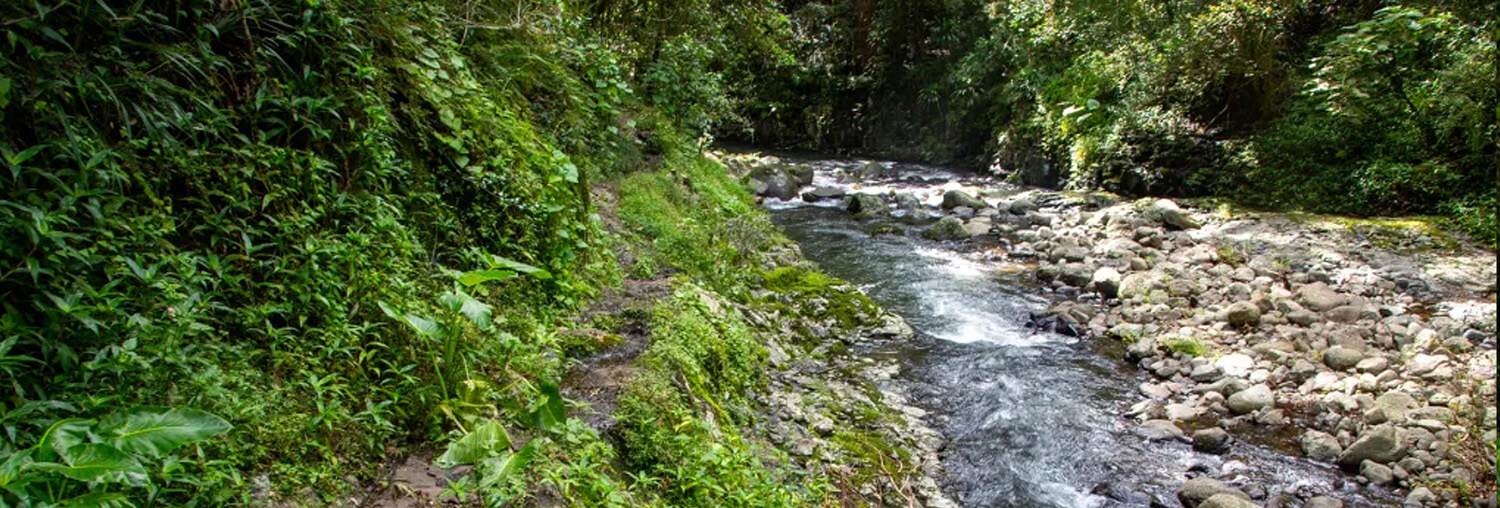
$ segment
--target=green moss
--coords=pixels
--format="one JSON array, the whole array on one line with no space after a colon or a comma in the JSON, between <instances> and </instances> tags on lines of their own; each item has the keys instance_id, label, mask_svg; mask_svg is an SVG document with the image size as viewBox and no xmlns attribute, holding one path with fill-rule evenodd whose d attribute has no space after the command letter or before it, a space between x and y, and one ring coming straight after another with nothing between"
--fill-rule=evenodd
<instances>
[{"instance_id":1,"label":"green moss","mask_svg":"<svg viewBox=\"0 0 1500 508\"><path fill-rule=\"evenodd\" d=\"M801 317L823 318L832 317L841 327L852 328L868 325L879 313L879 307L867 296L846 284L819 271L798 267L781 267L762 273L763 288L787 295L799 304L814 299L823 299L827 304L819 315ZM798 305L798 309L808 309L809 305Z\"/></svg>"},{"instance_id":2,"label":"green moss","mask_svg":"<svg viewBox=\"0 0 1500 508\"><path fill-rule=\"evenodd\" d=\"M1207 352L1208 348L1205 343L1198 339L1194 338L1172 338L1163 341L1162 345L1170 351L1191 357L1198 357L1202 356Z\"/></svg>"}]
</instances>

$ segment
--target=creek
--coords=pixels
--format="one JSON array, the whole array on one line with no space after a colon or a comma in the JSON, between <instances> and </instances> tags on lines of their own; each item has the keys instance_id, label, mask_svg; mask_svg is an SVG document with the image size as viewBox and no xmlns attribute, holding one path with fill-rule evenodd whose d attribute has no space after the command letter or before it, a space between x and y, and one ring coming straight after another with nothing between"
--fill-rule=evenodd
<instances>
[{"instance_id":1,"label":"creek","mask_svg":"<svg viewBox=\"0 0 1500 508\"><path fill-rule=\"evenodd\" d=\"M1124 413L1142 397L1135 389L1145 376L1123 359L1121 345L1113 339L1081 339L1030 329L1028 317L1048 306L1047 292L1032 281L1027 266L1004 260L982 242L943 243L924 240L921 235L934 220L854 220L838 198L809 203L799 200L767 200L774 221L823 269L858 286L891 311L903 316L918 332L918 339L865 353L899 360L903 371L896 379L930 415L930 423L945 435L943 490L964 507L1076 508L1114 506L1178 506L1174 490L1188 477L1209 474L1251 493L1262 506L1298 505L1290 496L1334 495L1352 506L1383 506L1393 501L1363 497L1360 487L1334 468L1295 457L1271 437L1238 440L1228 455L1198 454L1183 440L1149 440ZM905 191L928 197L925 208L937 212L934 188L961 183L1002 189L1004 184L942 168L888 164L885 176L859 184L861 192ZM811 161L816 170L814 187L849 186L840 175L859 170L860 164L850 161ZM886 231L872 236L877 225Z\"/></svg>"}]
</instances>

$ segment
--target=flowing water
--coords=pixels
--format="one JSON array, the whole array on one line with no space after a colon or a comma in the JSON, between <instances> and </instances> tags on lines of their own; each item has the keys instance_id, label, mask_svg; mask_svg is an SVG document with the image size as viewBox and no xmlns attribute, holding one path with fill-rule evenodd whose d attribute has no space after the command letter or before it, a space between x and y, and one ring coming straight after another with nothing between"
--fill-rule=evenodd
<instances>
[{"instance_id":1,"label":"flowing water","mask_svg":"<svg viewBox=\"0 0 1500 508\"><path fill-rule=\"evenodd\" d=\"M1364 497L1336 470L1286 455L1268 447L1239 442L1228 456L1196 454L1186 442L1145 440L1123 413L1142 397L1134 389L1144 378L1109 347L1120 347L1111 340L1083 340L1050 333L1037 333L1026 326L1031 312L1046 308L1045 292L1028 284L1021 267L989 261L983 248L921 240L922 223L880 222L898 228L901 234L870 235L871 223L854 221L835 201L812 204L796 201L767 203L777 224L800 245L805 255L833 274L863 287L871 297L907 319L918 332L918 339L875 354L899 357L904 371L898 379L932 415L932 424L949 439L943 454L946 492L964 507L1069 508L1116 506L1179 506L1172 493L1190 475L1209 474L1251 492L1263 506L1297 506L1292 495L1331 494L1355 506L1391 504L1389 499ZM977 179L932 167L907 167L879 185L866 185L864 191L906 190L922 193L933 206L943 187L961 179L972 184ZM836 184L838 172L857 166L850 162L818 161L817 185Z\"/></svg>"}]
</instances>

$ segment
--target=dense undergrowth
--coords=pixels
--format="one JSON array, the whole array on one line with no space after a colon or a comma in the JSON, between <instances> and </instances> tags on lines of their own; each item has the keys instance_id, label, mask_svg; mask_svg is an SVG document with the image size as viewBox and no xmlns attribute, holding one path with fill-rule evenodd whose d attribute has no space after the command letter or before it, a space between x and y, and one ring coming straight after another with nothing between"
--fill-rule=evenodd
<instances>
[{"instance_id":1,"label":"dense undergrowth","mask_svg":"<svg viewBox=\"0 0 1500 508\"><path fill-rule=\"evenodd\" d=\"M738 82L746 90L741 119L726 126L725 135L762 143L844 149L999 169L1024 183L1082 189L1101 188L1131 195L1224 196L1254 207L1360 215L1435 215L1492 246L1496 239L1496 178L1500 165L1497 88L1497 8L1495 3L1440 0L1217 1L914 1L836 0L782 3L791 23L791 58L760 69Z\"/></svg>"},{"instance_id":2,"label":"dense undergrowth","mask_svg":"<svg viewBox=\"0 0 1500 508\"><path fill-rule=\"evenodd\" d=\"M282 2L100 2L67 0L55 3L10 2L0 8L0 149L7 170L0 198L0 385L4 385L0 496L7 505L34 506L90 502L219 505L263 501L328 502L371 480L381 462L466 435L448 461L478 464L482 474L455 491L477 490L493 501L547 491L579 504L705 500L703 491L610 469L615 451L575 420L561 419L555 383L568 362L566 341L553 333L565 317L622 277L615 253L631 244L651 259L634 269L677 271L714 289L745 292L744 264L774 238L747 195L714 163L698 155L699 134L726 109L714 70L734 55L764 50L734 41L778 16L754 1L633 5L580 2ZM108 443L107 430L56 433L135 406L189 407L217 415L233 426L224 437L120 459L129 472L81 481L86 452ZM659 316L681 341L664 340L651 361L715 369L690 393L721 398L746 387L747 343L724 341L733 350L671 352L711 326L732 326L680 304ZM675 417L670 436L641 435L660 452L632 451L627 460L650 475L670 476L654 466L700 449L709 429L681 402L653 401L664 406L637 413ZM706 473L753 499L789 488L748 468L749 448L698 458ZM622 211L637 233L611 238L591 202L592 181L621 186ZM57 469L30 465L43 459L64 462Z\"/></svg>"}]
</instances>

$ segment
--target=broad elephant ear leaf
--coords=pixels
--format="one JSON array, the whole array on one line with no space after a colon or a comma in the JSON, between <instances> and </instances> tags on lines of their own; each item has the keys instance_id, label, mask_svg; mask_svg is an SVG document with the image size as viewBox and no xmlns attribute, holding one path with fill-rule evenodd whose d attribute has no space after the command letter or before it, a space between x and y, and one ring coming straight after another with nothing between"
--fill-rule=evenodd
<instances>
[{"instance_id":1,"label":"broad elephant ear leaf","mask_svg":"<svg viewBox=\"0 0 1500 508\"><path fill-rule=\"evenodd\" d=\"M540 279L551 279L552 275L547 270L499 256L492 256L491 261L492 265L528 275Z\"/></svg>"},{"instance_id":2,"label":"broad elephant ear leaf","mask_svg":"<svg viewBox=\"0 0 1500 508\"><path fill-rule=\"evenodd\" d=\"M467 287L471 287L488 282L508 279L516 276L516 273L508 270L474 270L476 271L464 272L458 276L458 282Z\"/></svg>"},{"instance_id":3,"label":"broad elephant ear leaf","mask_svg":"<svg viewBox=\"0 0 1500 508\"><path fill-rule=\"evenodd\" d=\"M23 469L33 462L34 449L27 449L18 451L5 458L4 462L0 462L0 489L7 488L18 481L23 479ZM22 481L19 483L26 483Z\"/></svg>"},{"instance_id":4,"label":"broad elephant ear leaf","mask_svg":"<svg viewBox=\"0 0 1500 508\"><path fill-rule=\"evenodd\" d=\"M538 440L533 440L517 451L502 457L483 460L484 472L480 482L480 489L486 489L523 471L530 463L536 452Z\"/></svg>"},{"instance_id":5,"label":"broad elephant ear leaf","mask_svg":"<svg viewBox=\"0 0 1500 508\"><path fill-rule=\"evenodd\" d=\"M229 431L232 426L220 417L197 409L142 406L109 417L100 422L99 433L109 443L120 450L158 458L183 445L203 441Z\"/></svg>"},{"instance_id":6,"label":"broad elephant ear leaf","mask_svg":"<svg viewBox=\"0 0 1500 508\"><path fill-rule=\"evenodd\" d=\"M59 474L75 480L87 482L120 483L132 486L143 486L147 480L145 468L131 455L106 444L89 443L76 445L68 449L62 456L63 463L41 462L29 464L23 470L34 470Z\"/></svg>"},{"instance_id":7,"label":"broad elephant ear leaf","mask_svg":"<svg viewBox=\"0 0 1500 508\"><path fill-rule=\"evenodd\" d=\"M402 312L392 307L384 302L379 302L378 305L387 316L402 322L406 324L417 333L425 337L442 337L445 333L441 325L433 321L423 317L412 314Z\"/></svg>"},{"instance_id":8,"label":"broad elephant ear leaf","mask_svg":"<svg viewBox=\"0 0 1500 508\"><path fill-rule=\"evenodd\" d=\"M535 425L539 428L549 432L559 431L566 419L564 399L561 395L558 387L555 383L547 382L541 382L540 389L543 399L540 405L534 410L533 417Z\"/></svg>"},{"instance_id":9,"label":"broad elephant ear leaf","mask_svg":"<svg viewBox=\"0 0 1500 508\"><path fill-rule=\"evenodd\" d=\"M44 461L54 461L72 447L89 441L90 428L94 422L90 420L72 418L61 420L53 424L46 432L39 441L39 454L37 458Z\"/></svg>"},{"instance_id":10,"label":"broad elephant ear leaf","mask_svg":"<svg viewBox=\"0 0 1500 508\"><path fill-rule=\"evenodd\" d=\"M490 330L492 322L493 307L476 299L462 291L454 291L446 293L440 297L441 302L451 310L461 314L482 330Z\"/></svg>"},{"instance_id":11,"label":"broad elephant ear leaf","mask_svg":"<svg viewBox=\"0 0 1500 508\"><path fill-rule=\"evenodd\" d=\"M508 452L511 444L510 436L501 424L493 420L487 420L477 426L468 434L461 438L450 443L446 452L433 462L439 467L448 468L466 464L476 464L483 460L497 455L502 452Z\"/></svg>"}]
</instances>

